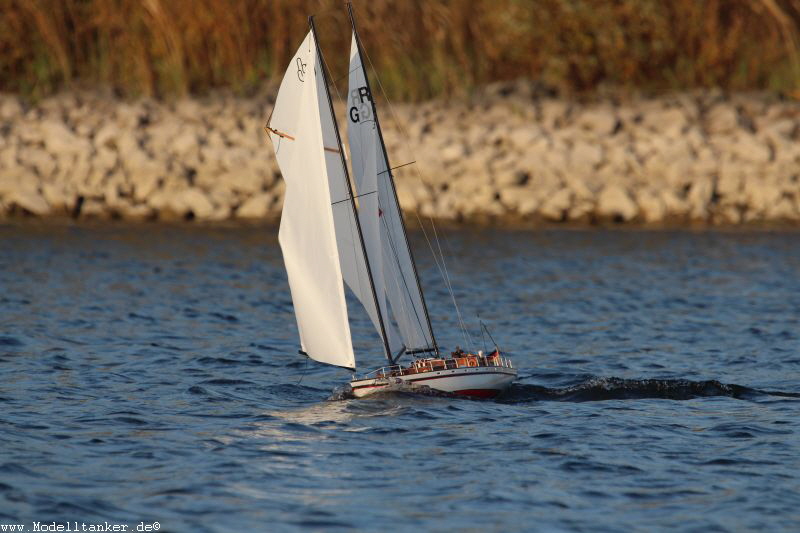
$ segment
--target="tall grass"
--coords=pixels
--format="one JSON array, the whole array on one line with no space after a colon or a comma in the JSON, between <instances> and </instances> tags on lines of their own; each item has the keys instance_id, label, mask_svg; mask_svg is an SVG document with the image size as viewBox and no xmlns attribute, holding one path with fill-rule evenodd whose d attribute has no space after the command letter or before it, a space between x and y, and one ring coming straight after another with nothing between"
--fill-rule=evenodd
<instances>
[{"instance_id":1,"label":"tall grass","mask_svg":"<svg viewBox=\"0 0 800 533\"><path fill-rule=\"evenodd\" d=\"M606 88L653 91L716 86L728 89L766 89L789 92L800 89L800 0L355 0L361 37L386 89L397 99L420 99L467 89L487 82L527 77L568 93L584 93ZM325 56L335 74L345 73L350 29L343 0L0 0L0 89L38 98L65 88L102 85L125 95L168 96L203 92L222 87L245 93L281 76L291 54L307 30L307 14L315 14Z\"/></svg>"}]
</instances>

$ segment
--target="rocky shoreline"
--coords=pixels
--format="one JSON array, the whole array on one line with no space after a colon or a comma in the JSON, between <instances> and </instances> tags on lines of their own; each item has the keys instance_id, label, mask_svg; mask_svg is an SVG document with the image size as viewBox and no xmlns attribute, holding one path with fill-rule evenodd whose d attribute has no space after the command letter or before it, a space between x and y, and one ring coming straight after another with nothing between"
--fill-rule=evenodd
<instances>
[{"instance_id":1,"label":"rocky shoreline","mask_svg":"<svg viewBox=\"0 0 800 533\"><path fill-rule=\"evenodd\" d=\"M398 194L406 213L452 222L524 225L619 223L650 226L800 224L800 103L762 94L725 95L714 91L683 93L654 98L577 103L538 94L533 83L497 84L468 99L381 106L385 140L395 172ZM86 219L232 221L238 220L275 221L280 215L284 186L263 126L272 104L267 100L220 96L171 102L123 101L90 93L68 93L28 106L12 95L0 95L0 218L55 217Z\"/></svg>"}]
</instances>

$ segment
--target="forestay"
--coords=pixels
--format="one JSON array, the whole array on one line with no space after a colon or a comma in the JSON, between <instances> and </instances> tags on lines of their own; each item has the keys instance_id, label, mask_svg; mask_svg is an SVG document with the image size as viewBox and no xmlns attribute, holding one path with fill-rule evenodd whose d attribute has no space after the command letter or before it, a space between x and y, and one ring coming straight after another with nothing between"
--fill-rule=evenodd
<instances>
[{"instance_id":1,"label":"forestay","mask_svg":"<svg viewBox=\"0 0 800 533\"><path fill-rule=\"evenodd\" d=\"M377 291L387 296L404 345L408 351L431 349L435 346L426 309L417 279L413 261L407 241L401 213L396 198L387 156L380 138L379 126L361 57L357 36L354 31L350 55L348 105L347 116L352 168L359 200L359 218L366 234L368 227L377 234L378 243L365 239L368 245L380 248L380 253L369 254ZM376 264L382 264L382 276L375 275ZM373 256L381 256L380 263Z\"/></svg>"}]
</instances>

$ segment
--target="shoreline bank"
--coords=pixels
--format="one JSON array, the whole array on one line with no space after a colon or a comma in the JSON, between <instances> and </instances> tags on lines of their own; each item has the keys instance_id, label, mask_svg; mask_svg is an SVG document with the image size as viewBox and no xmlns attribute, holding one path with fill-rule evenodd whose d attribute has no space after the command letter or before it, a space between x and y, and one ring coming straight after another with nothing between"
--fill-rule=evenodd
<instances>
[{"instance_id":1,"label":"shoreline bank","mask_svg":"<svg viewBox=\"0 0 800 533\"><path fill-rule=\"evenodd\" d=\"M621 102L580 103L539 96L533 84L520 82L492 85L470 99L380 106L386 144L395 173L398 195L409 220L434 218L442 223L518 227L621 225L646 228L767 226L800 228L800 103L763 94L731 94L703 91ZM139 221L143 220L248 221L276 222L280 215L284 186L263 126L272 102L221 97L172 101L123 101L88 93L69 93L26 106L16 96L0 94L0 220L30 217Z\"/></svg>"}]
</instances>

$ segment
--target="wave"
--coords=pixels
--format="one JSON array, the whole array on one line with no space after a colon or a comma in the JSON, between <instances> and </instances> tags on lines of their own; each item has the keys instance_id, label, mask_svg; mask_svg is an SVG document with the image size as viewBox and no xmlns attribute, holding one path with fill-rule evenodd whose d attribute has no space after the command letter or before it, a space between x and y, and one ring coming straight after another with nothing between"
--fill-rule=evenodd
<instances>
[{"instance_id":1,"label":"wave","mask_svg":"<svg viewBox=\"0 0 800 533\"><path fill-rule=\"evenodd\" d=\"M625 379L614 377L596 377L572 386L557 388L549 388L537 385L515 383L495 399L502 403L522 403L536 401L557 401L580 402L616 400L655 399L684 400L705 397L727 397L750 400L765 396L775 396L800 398L800 393L773 391L766 391L735 384L725 384L715 380L694 381L682 379Z\"/></svg>"}]
</instances>

